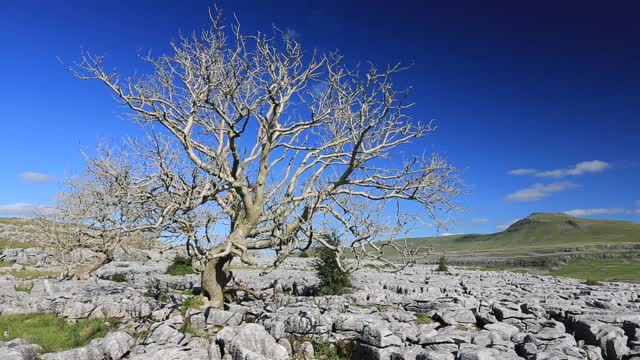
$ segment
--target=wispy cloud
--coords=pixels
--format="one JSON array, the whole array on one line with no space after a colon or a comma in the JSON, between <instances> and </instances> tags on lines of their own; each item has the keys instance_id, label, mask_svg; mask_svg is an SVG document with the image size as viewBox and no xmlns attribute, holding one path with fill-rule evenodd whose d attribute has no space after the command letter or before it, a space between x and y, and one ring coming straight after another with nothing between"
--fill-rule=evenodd
<instances>
[{"instance_id":1,"label":"wispy cloud","mask_svg":"<svg viewBox=\"0 0 640 360\"><path fill-rule=\"evenodd\" d=\"M636 200L635 205L637 208L640 208L640 200Z\"/></svg>"},{"instance_id":2,"label":"wispy cloud","mask_svg":"<svg viewBox=\"0 0 640 360\"><path fill-rule=\"evenodd\" d=\"M36 210L36 206L32 204L24 203L16 203L10 204L0 205L0 215L26 216L30 216L34 215Z\"/></svg>"},{"instance_id":3,"label":"wispy cloud","mask_svg":"<svg viewBox=\"0 0 640 360\"><path fill-rule=\"evenodd\" d=\"M521 169L516 169L509 171L510 176L511 175L518 176L527 175L531 175L536 174L537 171L535 169L525 168L519 168Z\"/></svg>"},{"instance_id":4,"label":"wispy cloud","mask_svg":"<svg viewBox=\"0 0 640 360\"><path fill-rule=\"evenodd\" d=\"M574 188L578 185L570 182L557 182L548 184L536 183L530 187L519 190L506 196L505 199L511 201L520 201L524 202L533 201L537 201L542 199L554 193L563 191Z\"/></svg>"},{"instance_id":5,"label":"wispy cloud","mask_svg":"<svg viewBox=\"0 0 640 360\"><path fill-rule=\"evenodd\" d=\"M626 210L619 208L593 208L591 209L576 209L572 210L564 211L565 214L576 217L582 217L598 215L615 214L622 213Z\"/></svg>"},{"instance_id":6,"label":"wispy cloud","mask_svg":"<svg viewBox=\"0 0 640 360\"><path fill-rule=\"evenodd\" d=\"M594 160L592 161L587 161L581 162L571 167L564 169L560 169L552 170L536 173L536 176L541 177L549 177L560 178L568 176L576 176L585 174L590 173L600 173L611 166L606 162L598 160Z\"/></svg>"},{"instance_id":7,"label":"wispy cloud","mask_svg":"<svg viewBox=\"0 0 640 360\"><path fill-rule=\"evenodd\" d=\"M465 234L463 233L453 233L445 232L439 235L441 236L445 236L460 235Z\"/></svg>"},{"instance_id":8,"label":"wispy cloud","mask_svg":"<svg viewBox=\"0 0 640 360\"><path fill-rule=\"evenodd\" d=\"M599 160L594 160L590 161L584 161L563 169L558 169L542 171L537 171L536 169L528 168L520 168L509 171L510 175L518 176L529 175L533 175L537 177L542 177L561 178L571 176L577 176L592 173L599 173L611 167L609 163Z\"/></svg>"},{"instance_id":9,"label":"wispy cloud","mask_svg":"<svg viewBox=\"0 0 640 360\"><path fill-rule=\"evenodd\" d=\"M20 174L19 173L19 178L23 181L30 183L46 183L54 180L55 178L53 176L42 173L34 172L24 172Z\"/></svg>"},{"instance_id":10,"label":"wispy cloud","mask_svg":"<svg viewBox=\"0 0 640 360\"><path fill-rule=\"evenodd\" d=\"M496 226L496 230L499 231L503 231L505 230L514 223L518 221L518 219L514 219L510 221L510 222L502 224Z\"/></svg>"}]
</instances>

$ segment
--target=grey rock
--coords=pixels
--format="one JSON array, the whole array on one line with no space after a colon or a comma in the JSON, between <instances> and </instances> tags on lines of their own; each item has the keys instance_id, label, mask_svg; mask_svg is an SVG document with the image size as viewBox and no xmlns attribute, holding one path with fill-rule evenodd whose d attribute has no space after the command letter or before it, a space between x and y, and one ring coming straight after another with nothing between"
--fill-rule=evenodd
<instances>
[{"instance_id":1,"label":"grey rock","mask_svg":"<svg viewBox=\"0 0 640 360\"><path fill-rule=\"evenodd\" d=\"M352 358L354 359L387 360L391 360L394 353L398 351L398 347L391 347L381 348L364 343L360 342L354 342L352 348Z\"/></svg>"},{"instance_id":2,"label":"grey rock","mask_svg":"<svg viewBox=\"0 0 640 360\"><path fill-rule=\"evenodd\" d=\"M484 328L499 335L505 340L509 340L514 335L519 332L518 328L512 325L501 322L490 324L484 326Z\"/></svg>"},{"instance_id":3,"label":"grey rock","mask_svg":"<svg viewBox=\"0 0 640 360\"><path fill-rule=\"evenodd\" d=\"M503 352L495 349L482 347L476 345L470 344L461 344L457 354L456 360L498 360L521 359L516 353L512 352Z\"/></svg>"},{"instance_id":4,"label":"grey rock","mask_svg":"<svg viewBox=\"0 0 640 360\"><path fill-rule=\"evenodd\" d=\"M276 360L283 360L288 359L288 352L283 346L279 345L273 337L260 324L244 324L238 327L226 327L217 334L217 341L222 343L227 352L231 354L236 358L244 359L253 356L252 354L257 354L266 358Z\"/></svg>"},{"instance_id":5,"label":"grey rock","mask_svg":"<svg viewBox=\"0 0 640 360\"><path fill-rule=\"evenodd\" d=\"M233 312L211 308L207 308L204 313L205 318L205 322L207 325L222 326L237 326L241 324L243 320L244 316L242 313Z\"/></svg>"},{"instance_id":6,"label":"grey rock","mask_svg":"<svg viewBox=\"0 0 640 360\"><path fill-rule=\"evenodd\" d=\"M373 325L365 326L361 334L358 338L358 340L364 343L380 348L391 346L398 346L402 345L402 340L392 332L389 329L378 326Z\"/></svg>"},{"instance_id":7,"label":"grey rock","mask_svg":"<svg viewBox=\"0 0 640 360\"><path fill-rule=\"evenodd\" d=\"M414 358L417 360L454 360L455 358L454 354L449 352L429 351L424 351L420 353Z\"/></svg>"},{"instance_id":8,"label":"grey rock","mask_svg":"<svg viewBox=\"0 0 640 360\"><path fill-rule=\"evenodd\" d=\"M97 346L93 345L89 345L87 346L78 348L59 352L49 353L42 355L42 360L108 360L107 356L105 355L102 349Z\"/></svg>"},{"instance_id":9,"label":"grey rock","mask_svg":"<svg viewBox=\"0 0 640 360\"><path fill-rule=\"evenodd\" d=\"M115 360L121 359L124 355L128 353L131 348L135 343L135 339L125 332L121 331L115 331L107 334L104 338L101 343L101 347L104 353L108 355L110 359Z\"/></svg>"},{"instance_id":10,"label":"grey rock","mask_svg":"<svg viewBox=\"0 0 640 360\"><path fill-rule=\"evenodd\" d=\"M147 347L144 353L137 354L127 357L128 360L149 360L153 359L164 360L215 360L213 359L209 359L209 355L206 348L195 348L185 347L174 344L168 344L170 345L159 346L155 345Z\"/></svg>"},{"instance_id":11,"label":"grey rock","mask_svg":"<svg viewBox=\"0 0 640 360\"><path fill-rule=\"evenodd\" d=\"M476 324L476 318L472 311L465 308L445 308L437 310L433 317L436 320L446 325L465 324Z\"/></svg>"},{"instance_id":12,"label":"grey rock","mask_svg":"<svg viewBox=\"0 0 640 360\"><path fill-rule=\"evenodd\" d=\"M36 359L38 353L41 348L37 345L29 344L26 340L18 338L7 342L0 342L0 360L32 360Z\"/></svg>"}]
</instances>

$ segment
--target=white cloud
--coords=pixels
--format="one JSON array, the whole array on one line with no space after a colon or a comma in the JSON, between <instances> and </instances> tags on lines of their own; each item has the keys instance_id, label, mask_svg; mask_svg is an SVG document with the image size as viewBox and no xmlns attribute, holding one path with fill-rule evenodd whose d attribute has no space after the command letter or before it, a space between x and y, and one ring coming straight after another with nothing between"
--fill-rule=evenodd
<instances>
[{"instance_id":1,"label":"white cloud","mask_svg":"<svg viewBox=\"0 0 640 360\"><path fill-rule=\"evenodd\" d=\"M537 201L550 195L553 193L559 192L570 189L574 188L578 185L570 182L556 182L548 184L537 183L530 187L519 190L506 196L506 200L513 201Z\"/></svg>"},{"instance_id":2,"label":"white cloud","mask_svg":"<svg viewBox=\"0 0 640 360\"><path fill-rule=\"evenodd\" d=\"M503 231L505 230L514 223L518 221L518 219L514 219L507 223L496 226L496 230L499 231Z\"/></svg>"},{"instance_id":3,"label":"white cloud","mask_svg":"<svg viewBox=\"0 0 640 360\"><path fill-rule=\"evenodd\" d=\"M590 173L600 173L611 166L606 162L598 160L594 160L592 161L587 161L581 162L571 167L565 169L561 169L551 170L540 172L535 173L535 176L540 177L547 177L560 178L568 176L576 176L585 174Z\"/></svg>"},{"instance_id":4,"label":"white cloud","mask_svg":"<svg viewBox=\"0 0 640 360\"><path fill-rule=\"evenodd\" d=\"M31 216L35 214L36 208L33 204L23 203L16 203L12 204L0 205L0 215L24 216Z\"/></svg>"},{"instance_id":5,"label":"white cloud","mask_svg":"<svg viewBox=\"0 0 640 360\"><path fill-rule=\"evenodd\" d=\"M51 181L54 180L54 177L46 174L35 172L24 172L19 175L19 176L23 181L31 183L46 183Z\"/></svg>"},{"instance_id":6,"label":"white cloud","mask_svg":"<svg viewBox=\"0 0 640 360\"><path fill-rule=\"evenodd\" d=\"M591 161L584 161L564 169L557 169L544 171L540 171L530 168L520 168L509 171L510 175L518 176L527 175L533 175L537 177L544 177L561 178L569 176L577 176L589 173L598 173L603 171L610 167L610 164L604 161L598 160L593 160Z\"/></svg>"},{"instance_id":7,"label":"white cloud","mask_svg":"<svg viewBox=\"0 0 640 360\"><path fill-rule=\"evenodd\" d=\"M516 169L509 171L509 174L512 175L518 176L527 175L531 175L536 174L537 171L535 169L521 168L520 169Z\"/></svg>"},{"instance_id":8,"label":"white cloud","mask_svg":"<svg viewBox=\"0 0 640 360\"><path fill-rule=\"evenodd\" d=\"M471 225L478 225L480 224L489 222L489 219L487 218L475 218L470 221Z\"/></svg>"},{"instance_id":9,"label":"white cloud","mask_svg":"<svg viewBox=\"0 0 640 360\"><path fill-rule=\"evenodd\" d=\"M591 209L576 209L572 210L564 211L565 214L576 217L581 217L598 215L615 214L622 213L626 211L624 209L616 208L593 208Z\"/></svg>"},{"instance_id":10,"label":"white cloud","mask_svg":"<svg viewBox=\"0 0 640 360\"><path fill-rule=\"evenodd\" d=\"M465 234L463 233L453 233L445 232L439 235L441 236L445 236L460 235Z\"/></svg>"}]
</instances>

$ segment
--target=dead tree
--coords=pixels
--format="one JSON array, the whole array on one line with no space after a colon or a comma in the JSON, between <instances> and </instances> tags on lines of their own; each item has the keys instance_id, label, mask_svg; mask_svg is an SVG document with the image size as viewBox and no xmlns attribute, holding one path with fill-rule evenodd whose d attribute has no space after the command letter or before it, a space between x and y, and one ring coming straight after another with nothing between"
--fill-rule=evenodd
<instances>
[{"instance_id":1,"label":"dead tree","mask_svg":"<svg viewBox=\"0 0 640 360\"><path fill-rule=\"evenodd\" d=\"M422 155L422 150L411 146L434 130L434 126L410 118L405 111L412 105L407 100L408 91L395 89L390 77L405 69L398 65L379 70L373 66L349 68L338 53L304 55L301 44L276 28L272 35L243 35L238 24L226 29L219 16L212 19L212 27L197 34L182 37L171 45L172 53L146 58L154 72L144 76L123 78L115 72L106 69L102 57L84 53L81 62L70 68L77 78L103 82L130 111L129 115L147 129L150 135L133 146L140 157L153 165L157 179L163 180L162 195L175 206L164 220L163 231L185 239L190 255L202 261L202 289L213 307L223 307L223 290L230 277L223 269L235 256L251 265L250 250L276 249L275 267L291 254L317 243L335 251L341 267L352 271L365 259L381 260L396 270L414 262L417 251L391 239L415 220L415 216L440 223L455 206L451 201L460 192L457 171L438 155ZM327 244L323 236L331 230L337 230L344 242L338 246ZM398 262L388 261L387 247L397 253ZM351 250L352 261L343 261L346 247Z\"/></svg>"},{"instance_id":2,"label":"dead tree","mask_svg":"<svg viewBox=\"0 0 640 360\"><path fill-rule=\"evenodd\" d=\"M84 172L67 180L63 191L58 195L54 206L39 209L37 219L39 231L38 242L53 255L56 260L67 267L67 276L79 280L87 279L91 273L114 259L114 253L119 249L141 248L144 244L156 241L164 215L160 212L162 195L154 191L153 176L146 176L137 167L139 177L135 177L129 165L123 158L124 153L115 154L103 147L100 156L87 162L87 167ZM78 251L84 249L90 250L89 258L79 257Z\"/></svg>"}]
</instances>

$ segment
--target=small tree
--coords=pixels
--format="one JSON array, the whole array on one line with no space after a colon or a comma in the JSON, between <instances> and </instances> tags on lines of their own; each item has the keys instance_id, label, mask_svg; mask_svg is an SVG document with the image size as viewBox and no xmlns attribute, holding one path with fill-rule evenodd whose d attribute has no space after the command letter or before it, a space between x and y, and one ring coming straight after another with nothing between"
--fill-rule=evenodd
<instances>
[{"instance_id":1,"label":"small tree","mask_svg":"<svg viewBox=\"0 0 640 360\"><path fill-rule=\"evenodd\" d=\"M318 289L320 295L340 295L345 293L351 286L351 274L343 270L343 267L339 265L340 260L336 257L338 253L326 247L319 247L315 252L316 259L314 265L319 281ZM333 233L327 237L326 242L332 246L337 247L341 247L342 245L337 235Z\"/></svg>"},{"instance_id":2,"label":"small tree","mask_svg":"<svg viewBox=\"0 0 640 360\"><path fill-rule=\"evenodd\" d=\"M80 280L88 278L90 274L105 264L113 260L115 251L119 249L126 251L132 247L155 242L162 219L161 195L154 191L154 185L147 180L141 181L135 178L128 164L119 153L117 162L110 150L103 148L100 156L87 162L87 168L83 173L71 178L66 181L63 192L58 195L54 206L39 209L37 219L39 235L35 241L49 251L59 263L66 265L68 276ZM78 250L89 249L91 254L88 258L79 257Z\"/></svg>"},{"instance_id":3,"label":"small tree","mask_svg":"<svg viewBox=\"0 0 640 360\"><path fill-rule=\"evenodd\" d=\"M416 218L404 213L406 203L414 203L433 221L437 222L456 206L450 201L459 193L457 171L440 156L402 155L412 141L426 136L434 130L431 124L413 120L407 114L407 91L396 88L390 78L404 69L397 65L380 70L372 66L365 70L346 66L338 53L305 55L302 46L285 32L275 29L273 35L243 35L238 25L225 29L220 14L212 20L211 29L181 37L171 45L171 53L147 59L154 73L123 78L113 71L105 70L103 57L84 54L81 62L71 69L77 78L103 82L130 111L131 116L147 129L149 136L135 145L139 181L147 180L163 208L151 213L163 222L163 233L185 240L189 254L200 264L202 289L212 307L222 308L224 288L232 277L225 267L234 257L253 265L251 250L274 249L277 254L270 271L291 255L316 243L337 253L337 266L348 272L358 267L364 258L384 261L396 271L412 264L418 251L393 240ZM327 228L341 228L355 261L347 265L339 261L345 248L326 242ZM387 260L384 248L391 248L399 253L399 264Z\"/></svg>"},{"instance_id":4,"label":"small tree","mask_svg":"<svg viewBox=\"0 0 640 360\"><path fill-rule=\"evenodd\" d=\"M448 272L448 260L446 256L444 254L439 257L436 270L438 272Z\"/></svg>"}]
</instances>

